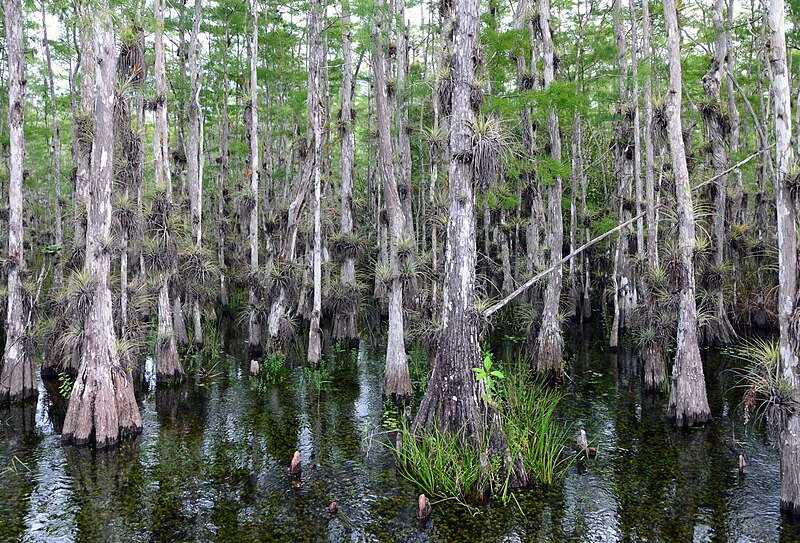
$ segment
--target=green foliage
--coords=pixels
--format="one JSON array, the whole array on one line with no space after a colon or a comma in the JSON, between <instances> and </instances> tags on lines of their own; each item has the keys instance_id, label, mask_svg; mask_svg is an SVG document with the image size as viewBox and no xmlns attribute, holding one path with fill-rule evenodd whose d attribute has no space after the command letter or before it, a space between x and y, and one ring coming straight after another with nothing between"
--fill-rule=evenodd
<instances>
[{"instance_id":1,"label":"green foliage","mask_svg":"<svg viewBox=\"0 0 800 543\"><path fill-rule=\"evenodd\" d=\"M503 381L503 393L504 401L501 414L512 457L520 456L530 479L548 485L563 475L573 458L563 455L564 449L573 433L570 427L557 421L556 410L564 394L555 389L549 388L542 380L533 380L524 363L519 363L517 369Z\"/></svg>"},{"instance_id":2,"label":"green foliage","mask_svg":"<svg viewBox=\"0 0 800 543\"><path fill-rule=\"evenodd\" d=\"M67 373L63 372L59 372L58 377L59 387L58 385L59 394L65 399L70 399L71 394L74 383L72 379Z\"/></svg>"},{"instance_id":3,"label":"green foliage","mask_svg":"<svg viewBox=\"0 0 800 543\"><path fill-rule=\"evenodd\" d=\"M741 343L727 349L723 353L741 362L744 366L733 370L738 379L738 387L744 388L743 407L745 422L749 422L751 418L757 421L765 416L771 428L775 430L783 427L783 422L791 410L795 409L793 397L793 386L783 376L780 360L780 345L778 339L751 338Z\"/></svg>"},{"instance_id":4,"label":"green foliage","mask_svg":"<svg viewBox=\"0 0 800 543\"><path fill-rule=\"evenodd\" d=\"M287 376L286 359L282 353L273 353L266 358L260 366L259 383L259 387L265 387L281 384L285 381Z\"/></svg>"},{"instance_id":5,"label":"green foliage","mask_svg":"<svg viewBox=\"0 0 800 543\"><path fill-rule=\"evenodd\" d=\"M497 406L497 397L499 386L498 382L505 379L505 375L501 371L492 369L493 365L493 354L488 351L484 353L482 367L473 368L476 380L485 384L486 390L482 397L489 405Z\"/></svg>"},{"instance_id":6,"label":"green foliage","mask_svg":"<svg viewBox=\"0 0 800 543\"><path fill-rule=\"evenodd\" d=\"M397 457L397 464L401 475L413 483L428 496L444 499L454 499L465 506L468 495L475 490L479 491L483 471L478 450L472 445L463 443L458 435L442 432L436 428L432 430L421 430L413 434L403 421L399 436L399 447L394 447Z\"/></svg>"}]
</instances>

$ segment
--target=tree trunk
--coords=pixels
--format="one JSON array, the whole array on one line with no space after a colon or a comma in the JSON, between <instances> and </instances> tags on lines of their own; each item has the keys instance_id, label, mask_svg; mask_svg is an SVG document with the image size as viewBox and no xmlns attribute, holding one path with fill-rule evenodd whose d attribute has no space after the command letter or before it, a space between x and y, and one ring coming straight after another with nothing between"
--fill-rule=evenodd
<instances>
[{"instance_id":1,"label":"tree trunk","mask_svg":"<svg viewBox=\"0 0 800 543\"><path fill-rule=\"evenodd\" d=\"M373 48L373 71L378 129L378 144L379 164L386 201L386 210L389 222L389 257L390 279L389 306L389 328L387 342L386 367L384 385L384 393L399 404L409 400L412 392L404 341L403 288L403 282L400 276L400 256L398 252L398 244L405 231L405 218L398 190L393 160L384 61L382 23L380 11L384 0L380 0L372 33Z\"/></svg>"},{"instance_id":2,"label":"tree trunk","mask_svg":"<svg viewBox=\"0 0 800 543\"><path fill-rule=\"evenodd\" d=\"M76 166L74 247L76 258L71 259L74 269L81 269L84 263L83 254L86 243L85 235L88 192L91 174L92 141L93 137L93 119L95 95L95 77L96 55L94 48L94 27L91 23L92 15L90 6L83 2L76 2L76 17L79 21L81 43L80 48L81 79L79 113L75 120L77 141L75 151L77 151Z\"/></svg>"},{"instance_id":3,"label":"tree trunk","mask_svg":"<svg viewBox=\"0 0 800 543\"><path fill-rule=\"evenodd\" d=\"M202 11L202 0L195 0L194 17L188 52L190 79L190 95L188 103L189 131L186 153L187 157L187 181L190 200L190 218L192 238L196 251L202 247L202 198L203 186L200 144L202 124L199 100L200 86L200 74L198 64L198 52L199 34ZM194 327L193 336L195 344L199 345L203 344L199 301L196 297L191 300Z\"/></svg>"},{"instance_id":4,"label":"tree trunk","mask_svg":"<svg viewBox=\"0 0 800 543\"><path fill-rule=\"evenodd\" d=\"M354 140L353 128L354 110L352 104L353 87L352 46L352 34L350 23L349 0L342 0L342 40L343 62L342 103L340 122L342 143L341 141L341 235L349 246L353 240L353 202L352 198L353 184ZM333 328L333 336L337 339L345 339L352 342L358 338L357 325L357 299L355 269L355 260L351 251L347 251L341 269L341 277L342 295L348 298L351 302L347 309L334 315Z\"/></svg>"},{"instance_id":5,"label":"tree trunk","mask_svg":"<svg viewBox=\"0 0 800 543\"><path fill-rule=\"evenodd\" d=\"M647 238L647 248L648 262L651 269L658 267L659 263L657 240L656 204L655 199L654 162L653 106L652 100L652 51L650 46L651 28L651 22L649 8L649 0L642 0L643 39L642 43L643 55L646 60L647 72L644 81L643 93L645 120L645 175Z\"/></svg>"},{"instance_id":6,"label":"tree trunk","mask_svg":"<svg viewBox=\"0 0 800 543\"><path fill-rule=\"evenodd\" d=\"M792 142L790 89L788 75L785 33L785 9L783 0L770 0L768 7L769 54L775 128L776 176L774 180L777 214L779 292L778 297L778 315L780 334L780 354L783 379L792 389L792 401L800 401L800 381L797 374L800 369L800 345L797 297L797 212L795 199L791 191L793 160ZM795 408L790 408L780 430L779 443L781 466L781 509L795 516L800 515L800 416Z\"/></svg>"},{"instance_id":7,"label":"tree trunk","mask_svg":"<svg viewBox=\"0 0 800 543\"><path fill-rule=\"evenodd\" d=\"M471 125L476 119L470 104L470 90L475 77L474 52L478 44L478 21L480 6L479 0L457 0L454 25L450 135L449 212L444 266L445 272L442 315L442 329L433 370L414 423L415 428L435 426L442 430L461 434L464 439L472 439L475 444L482 448L493 427L488 405L485 399L486 388L484 382L476 380L473 368L482 366L477 328L475 301L476 243L476 226L471 134Z\"/></svg>"},{"instance_id":8,"label":"tree trunk","mask_svg":"<svg viewBox=\"0 0 800 543\"><path fill-rule=\"evenodd\" d=\"M685 153L681 119L682 87L679 36L675 0L664 0L664 12L669 58L669 86L665 105L678 211L679 283L679 307L676 358L673 370L668 412L678 426L689 426L707 421L711 416L706 394L706 389L698 341L698 324L695 297L694 254L696 243L692 194Z\"/></svg>"},{"instance_id":9,"label":"tree trunk","mask_svg":"<svg viewBox=\"0 0 800 543\"><path fill-rule=\"evenodd\" d=\"M168 125L164 45L163 40L165 7L164 0L154 0L154 17L156 25L154 40L156 105L156 116L153 140L154 174L156 189L164 191L164 210L161 225L166 226L165 216L171 212L172 198L171 172L169 162L169 129ZM168 237L163 251L170 253L173 258L169 266L159 272L158 325L158 335L155 362L157 383L185 379L185 374L177 350L177 339L173 322L173 310L170 300L169 274L175 269L173 244ZM174 232L165 229L167 236L174 236Z\"/></svg>"},{"instance_id":10,"label":"tree trunk","mask_svg":"<svg viewBox=\"0 0 800 543\"><path fill-rule=\"evenodd\" d=\"M55 211L54 232L54 242L57 248L54 255L55 266L52 290L56 293L60 292L63 284L63 249L62 205L61 184L61 163L60 130L57 113L54 81L50 48L47 34L46 9L44 2L41 3L42 17L43 46L46 60L53 134L53 171L55 190Z\"/></svg>"},{"instance_id":11,"label":"tree trunk","mask_svg":"<svg viewBox=\"0 0 800 543\"><path fill-rule=\"evenodd\" d=\"M311 102L319 97L314 93L310 91L307 106L306 154L301 175L297 185L294 197L289 207L286 230L284 237L283 244L276 263L280 271L289 270L295 259L297 234L302 213L305 206L310 185L314 178L316 155L315 135L313 130L315 112L319 106ZM286 325L288 311L286 290L283 283L272 301L268 321L268 330L270 341L273 342L279 338L284 342L289 340L288 331L292 328ZM307 89L313 89L320 77L319 71L322 63L322 50L319 38L309 31ZM315 33L320 33L318 28Z\"/></svg>"},{"instance_id":12,"label":"tree trunk","mask_svg":"<svg viewBox=\"0 0 800 543\"><path fill-rule=\"evenodd\" d=\"M90 275L94 289L84 327L84 343L81 364L73 388L61 436L67 441L85 445L93 440L99 448L115 445L122 435L141 432L142 422L134 395L130 376L120 363L114 332L110 283L111 252L107 246L111 227L111 198L114 155L114 114L116 73L115 40L108 3L100 6L95 15L93 24L97 34L97 80L92 152L90 198L87 218L85 268Z\"/></svg>"},{"instance_id":13,"label":"tree trunk","mask_svg":"<svg viewBox=\"0 0 800 543\"><path fill-rule=\"evenodd\" d=\"M321 14L322 8L320 0L315 0L309 3L309 19L308 26L311 43L309 47L311 51L319 51L320 54L308 60L315 63L314 69L309 72L314 77L313 84L309 86L308 93L314 97L308 100L308 107L314 109L308 114L312 121L313 141L313 149L314 215L313 256L313 303L309 328L309 338L307 356L307 361L312 365L318 365L321 359L322 343L322 333L320 326L322 299L322 280L321 265L322 257L321 210L322 196L321 178L323 137L322 130L322 76L323 50L320 41Z\"/></svg>"},{"instance_id":14,"label":"tree trunk","mask_svg":"<svg viewBox=\"0 0 800 543\"><path fill-rule=\"evenodd\" d=\"M25 80L23 38L23 8L21 0L3 0L8 68L8 122L10 151L8 165L9 180L8 201L9 206L8 229L8 250L9 268L7 280L7 304L5 320L6 338L2 371L0 375L0 402L35 399L38 395L34 360L26 339L28 328L24 314L24 294L21 276L25 268L23 232L23 177L25 166L24 116L25 106Z\"/></svg>"},{"instance_id":15,"label":"tree trunk","mask_svg":"<svg viewBox=\"0 0 800 543\"><path fill-rule=\"evenodd\" d=\"M560 322L559 307L562 287L563 269L561 264L563 241L563 225L561 205L562 193L562 181L560 175L555 175L548 191L548 221L549 225L548 244L550 248L550 265L556 268L550 273L545 292L541 326L538 335L533 369L536 373L558 379L563 378L564 370L562 357L563 341ZM550 0L540 0L538 13L543 45L543 69L545 90L555 81L554 48L550 23ZM548 129L552 159L560 163L561 159L561 144L557 109L553 108L548 113Z\"/></svg>"},{"instance_id":16,"label":"tree trunk","mask_svg":"<svg viewBox=\"0 0 800 543\"><path fill-rule=\"evenodd\" d=\"M258 299L255 288L259 274L259 207L260 195L259 191L258 124L258 92L257 69L258 47L258 5L256 0L252 0L251 7L251 13L253 25L250 52L250 79L249 83L250 97L249 110L250 114L249 131L249 150L250 192L251 204L249 228L250 254L250 272L251 276L249 292L250 313L249 318L249 347L251 356L257 356L261 349L261 327L256 310Z\"/></svg>"},{"instance_id":17,"label":"tree trunk","mask_svg":"<svg viewBox=\"0 0 800 543\"><path fill-rule=\"evenodd\" d=\"M715 250L714 264L711 275L715 278L710 287L714 302L715 318L711 319L704 331L706 344L729 344L736 335L728 318L723 292L724 280L723 268L726 237L727 173L728 160L726 142L729 136L729 118L723 107L720 92L726 56L727 43L726 32L723 22L723 0L714 0L712 15L715 35L713 56L710 68L703 78L703 85L709 100L701 109L711 146L711 161L716 180L713 185L714 205L714 220L713 231Z\"/></svg>"},{"instance_id":18,"label":"tree trunk","mask_svg":"<svg viewBox=\"0 0 800 543\"><path fill-rule=\"evenodd\" d=\"M220 301L223 311L228 311L229 307L228 286L228 278L225 251L226 236L228 232L227 223L224 219L227 196L230 162L229 141L230 135L228 78L228 50L230 38L229 18L226 18L226 30L223 60L222 107L220 118L219 155L220 164L217 209L217 242L218 264L220 268Z\"/></svg>"},{"instance_id":19,"label":"tree trunk","mask_svg":"<svg viewBox=\"0 0 800 543\"><path fill-rule=\"evenodd\" d=\"M633 210L631 181L634 173L634 146L631 140L634 131L633 120L635 113L627 83L628 73L628 55L624 21L622 17L622 0L614 0L613 5L615 42L617 47L617 62L620 73L619 84L620 99L617 113L621 118L614 123L614 133L619 205L619 223L626 222L631 216ZM638 297L629 245L630 227L620 231L617 239L615 253L614 304L614 318L610 339L610 347L617 347L619 340L619 333L627 328L631 313L638 304Z\"/></svg>"},{"instance_id":20,"label":"tree trunk","mask_svg":"<svg viewBox=\"0 0 800 543\"><path fill-rule=\"evenodd\" d=\"M740 126L741 122L738 107L736 103L733 76L729 75L726 79L727 88L728 110L730 117L730 133L729 138L731 154L736 155L739 151ZM733 194L731 198L731 209L729 213L729 223L735 224L740 222L744 195L743 186L743 179L741 170L736 170L733 174L734 185ZM729 30L726 34L727 46L727 70L730 74L734 74L736 52L733 46L732 36L733 32ZM734 24L734 8L735 0L728 0L727 24L728 29L732 29Z\"/></svg>"}]
</instances>

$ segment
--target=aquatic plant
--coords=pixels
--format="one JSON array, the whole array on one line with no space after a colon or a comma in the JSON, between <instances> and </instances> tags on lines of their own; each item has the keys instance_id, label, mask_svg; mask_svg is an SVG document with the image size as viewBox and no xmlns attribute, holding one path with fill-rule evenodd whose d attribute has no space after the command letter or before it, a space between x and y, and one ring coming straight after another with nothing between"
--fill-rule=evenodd
<instances>
[{"instance_id":1,"label":"aquatic plant","mask_svg":"<svg viewBox=\"0 0 800 543\"><path fill-rule=\"evenodd\" d=\"M397 455L397 465L402 476L413 483L429 496L441 499L453 499L466 506L469 492L481 492L480 483L484 481L480 455L474 446L464 444L457 434L441 432L438 428L422 429L412 432L403 420L399 433L399 439L393 447Z\"/></svg>"},{"instance_id":2,"label":"aquatic plant","mask_svg":"<svg viewBox=\"0 0 800 543\"><path fill-rule=\"evenodd\" d=\"M533 379L522 364L516 370L509 372L507 378L502 381L503 399L501 415L512 458L521 457L530 480L547 485L551 484L561 476L569 466L572 458L563 454L564 449L573 433L571 427L557 419L556 410L564 395L559 390L548 387L542 379Z\"/></svg>"},{"instance_id":3,"label":"aquatic plant","mask_svg":"<svg viewBox=\"0 0 800 543\"><path fill-rule=\"evenodd\" d=\"M483 359L483 367L474 369L476 379L486 383L486 401L499 413L508 448L507 461L516 462L521 461L531 482L549 485L562 476L575 457L564 455L565 447L573 433L570 426L562 423L556 418L556 409L563 396L558 390L547 387L543 380L532 380L526 365L521 362L515 363L513 371L507 373L497 370L492 353L486 352ZM498 457L481 460L481 454L473 442L456 433L443 432L435 426L431 429L409 429L404 420L398 425L399 416L384 410L384 426L398 430L397 442L391 446L395 452L400 473L427 494L442 499L452 499L466 505L470 494L483 495L487 493L500 497L505 502L512 498L510 491L512 471Z\"/></svg>"},{"instance_id":4,"label":"aquatic plant","mask_svg":"<svg viewBox=\"0 0 800 543\"><path fill-rule=\"evenodd\" d=\"M264 360L260 368L259 381L259 388L266 388L269 386L279 384L284 382L287 374L286 367L286 357L281 353L273 353Z\"/></svg>"}]
</instances>

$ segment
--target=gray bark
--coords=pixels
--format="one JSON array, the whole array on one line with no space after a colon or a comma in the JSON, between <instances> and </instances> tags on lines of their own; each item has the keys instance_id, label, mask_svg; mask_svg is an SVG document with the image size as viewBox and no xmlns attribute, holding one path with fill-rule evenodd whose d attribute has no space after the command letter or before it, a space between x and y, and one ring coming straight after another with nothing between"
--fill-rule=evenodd
<instances>
[{"instance_id":1,"label":"gray bark","mask_svg":"<svg viewBox=\"0 0 800 543\"><path fill-rule=\"evenodd\" d=\"M536 354L534 360L534 372L547 375L551 378L562 378L564 371L562 356L563 342L560 322L559 305L562 287L563 269L561 265L563 240L563 225L561 205L562 193L562 181L560 176L556 174L548 191L548 221L549 225L548 242L550 249L550 265L556 267L549 276L545 291L541 325L536 344ZM545 89L555 81L554 48L550 23L550 0L539 0L539 25L542 30L543 73ZM561 162L561 144L557 109L553 108L548 113L548 129L552 159Z\"/></svg>"},{"instance_id":2,"label":"gray bark","mask_svg":"<svg viewBox=\"0 0 800 543\"><path fill-rule=\"evenodd\" d=\"M202 198L203 186L201 156L201 125L202 121L199 100L200 86L200 73L198 65L198 52L200 23L202 16L202 0L195 0L194 11L194 17L188 52L190 83L190 96L188 102L189 132L186 150L187 160L187 181L190 200L190 216L192 240L198 250L202 245ZM193 333L194 343L199 345L203 343L199 300L195 298L191 300L194 328Z\"/></svg>"},{"instance_id":3,"label":"gray bark","mask_svg":"<svg viewBox=\"0 0 800 543\"><path fill-rule=\"evenodd\" d=\"M353 202L352 198L354 149L353 114L352 96L353 92L352 41L352 32L350 24L349 0L342 0L342 33L343 69L341 122L341 185L340 189L341 207L341 234L345 240L351 240L353 233ZM347 310L334 315L333 336L338 339L346 339L352 341L358 338L356 317L356 304ZM349 250L341 267L341 282L344 296L355 296L356 281L355 272L355 260Z\"/></svg>"},{"instance_id":4,"label":"gray bark","mask_svg":"<svg viewBox=\"0 0 800 543\"><path fill-rule=\"evenodd\" d=\"M250 273L253 278L250 282L249 297L250 312L249 319L249 346L251 354L255 354L260 350L261 340L261 325L258 319L255 309L258 300L255 290L255 281L259 273L259 204L260 198L259 187L258 102L257 62L258 54L258 6L257 1L253 0L251 4L251 14L253 26L250 50L250 78L249 82L250 98L249 108L250 116L249 128L250 160L249 166L250 176L250 196L252 200L252 207L250 211L249 233L250 251Z\"/></svg>"},{"instance_id":5,"label":"gray bark","mask_svg":"<svg viewBox=\"0 0 800 543\"><path fill-rule=\"evenodd\" d=\"M404 342L403 283L400 273L400 257L398 253L398 244L405 231L405 217L398 189L393 159L389 118L390 114L386 88L382 25L380 10L384 1L381 0L377 7L376 20L372 31L373 51L373 71L378 132L379 167L382 179L389 225L389 265L391 278L389 288L389 328L387 340L386 367L384 385L384 393L398 403L404 403L411 398L411 385Z\"/></svg>"},{"instance_id":6,"label":"gray bark","mask_svg":"<svg viewBox=\"0 0 800 543\"><path fill-rule=\"evenodd\" d=\"M46 61L53 135L53 171L55 190L54 242L58 249L54 256L55 262L55 268L52 288L55 293L60 292L63 284L63 237L62 214L61 175L61 162L60 129L57 112L50 46L47 34L46 11L44 1L41 5L42 15L42 38Z\"/></svg>"},{"instance_id":7,"label":"gray bark","mask_svg":"<svg viewBox=\"0 0 800 543\"><path fill-rule=\"evenodd\" d=\"M7 303L5 319L6 339L2 370L0 374L0 402L35 399L38 395L33 353L28 352L26 320L24 314L24 295L21 275L25 268L23 220L23 175L25 167L25 142L24 135L25 85L23 21L23 8L21 0L3 0L2 4L5 21L8 74L8 105L7 118L9 134L8 187L9 216L8 221L8 257L10 265L7 280Z\"/></svg>"},{"instance_id":8,"label":"gray bark","mask_svg":"<svg viewBox=\"0 0 800 543\"><path fill-rule=\"evenodd\" d=\"M129 373L121 366L114 332L110 278L111 253L108 248L111 226L111 199L114 156L114 116L116 71L115 41L112 26L110 8L106 2L95 11L93 20L97 38L97 74L90 185L87 190L91 197L88 203L85 267L91 277L94 288L87 319L84 324L84 344L80 368L74 384L61 436L67 441L86 445L92 438L99 448L115 445L123 435L141 432L142 424Z\"/></svg>"},{"instance_id":9,"label":"gray bark","mask_svg":"<svg viewBox=\"0 0 800 543\"><path fill-rule=\"evenodd\" d=\"M322 352L322 332L320 328L320 324L322 301L322 276L321 269L322 253L321 214L322 192L321 181L323 152L322 116L323 60L321 56L314 59L317 63L316 69L311 72L314 76L313 84L309 86L308 93L314 95L313 99L308 100L309 107L314 107L310 115L314 140L313 148L314 216L313 253L313 303L310 321L307 361L314 366L320 363ZM308 26L311 43L310 48L322 51L322 47L320 43L321 17L322 6L320 0L315 0L309 3L309 19Z\"/></svg>"},{"instance_id":10,"label":"gray bark","mask_svg":"<svg viewBox=\"0 0 800 543\"><path fill-rule=\"evenodd\" d=\"M156 118L153 141L154 171L156 188L164 187L166 203L168 207L172 204L172 187L169 160L169 152L165 62L165 56L163 39L165 7L165 0L154 0L154 17L156 25L154 40L154 62L156 97ZM177 341L173 321L173 310L170 300L169 273L173 272L173 266L168 269L159 271L158 320L158 335L155 361L157 382L168 382L176 379L181 380L186 376L177 352Z\"/></svg>"},{"instance_id":11,"label":"gray bark","mask_svg":"<svg viewBox=\"0 0 800 543\"><path fill-rule=\"evenodd\" d=\"M442 330L435 361L427 389L414 422L415 428L436 426L444 431L463 432L464 439L472 439L482 447L490 435L488 406L484 398L485 385L475 379L473 369L481 365L475 309L475 275L477 258L476 241L476 226L471 134L470 124L475 121L475 114L470 105L470 90L475 77L473 55L478 42L478 23L480 4L478 0L458 0L456 4L452 77L453 85L450 126L450 143L449 212L445 250Z\"/></svg>"},{"instance_id":12,"label":"gray bark","mask_svg":"<svg viewBox=\"0 0 800 543\"><path fill-rule=\"evenodd\" d=\"M713 190L714 200L713 234L715 247L714 264L715 272L720 278L712 290L714 301L715 317L705 329L705 340L707 344L729 344L736 335L728 318L724 297L723 286L724 282L723 270L726 235L726 215L728 174L720 174L727 169L728 160L726 144L729 134L728 116L723 107L720 92L724 67L727 51L727 40L723 20L723 0L714 0L712 15L715 34L713 56L711 60L711 66L703 78L703 83L708 99L703 112L706 128L711 144L711 160L714 173L717 177Z\"/></svg>"},{"instance_id":13,"label":"gray bark","mask_svg":"<svg viewBox=\"0 0 800 543\"><path fill-rule=\"evenodd\" d=\"M707 421L711 416L707 398L703 370L698 341L698 324L695 298L694 251L696 246L695 227L691 187L686 160L681 119L682 87L682 73L680 59L679 33L675 0L664 0L664 12L669 58L669 86L665 105L671 158L674 174L678 216L679 276L679 308L676 355L673 371L668 411L678 426L689 426Z\"/></svg>"},{"instance_id":14,"label":"gray bark","mask_svg":"<svg viewBox=\"0 0 800 543\"><path fill-rule=\"evenodd\" d=\"M789 186L792 181L790 171L793 165L790 89L788 74L785 29L785 9L783 0L770 0L768 7L769 55L775 129L776 164L775 191L776 195L779 274L778 311L781 367L783 379L792 388L792 402L800 401L800 338L798 334L797 277L797 212L796 203ZM781 508L793 515L800 515L800 416L795 408L790 408L780 429L779 440L781 471Z\"/></svg>"}]
</instances>

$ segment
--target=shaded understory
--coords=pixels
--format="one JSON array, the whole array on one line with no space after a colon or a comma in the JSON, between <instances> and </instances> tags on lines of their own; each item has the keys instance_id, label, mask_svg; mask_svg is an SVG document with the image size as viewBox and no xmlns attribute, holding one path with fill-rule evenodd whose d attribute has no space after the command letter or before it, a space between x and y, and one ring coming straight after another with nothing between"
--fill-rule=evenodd
<instances>
[{"instance_id":1,"label":"shaded understory","mask_svg":"<svg viewBox=\"0 0 800 543\"><path fill-rule=\"evenodd\" d=\"M434 504L432 521L422 529L415 522L417 490L395 471L393 452L370 436L383 423L384 405L381 398L382 364L364 342L357 353L341 353L324 376L289 367L283 383L260 385L246 375L245 359L228 358L206 382L165 390L146 385L139 396L145 433L111 454L60 445L58 434L64 406L42 388L38 405L0 412L0 539L7 541L287 541L430 541L453 542L506 541L776 541L800 541L799 531L782 523L778 512L779 490L778 457L761 431L743 427L736 409L741 397L720 375L726 361L718 357L709 361L708 391L715 423L687 434L676 433L665 419L666 397L642 397L639 364L624 350L617 354L602 353L586 338L573 342L560 417L587 429L591 444L599 448L598 459L571 466L565 478L548 489L518 493L519 507L487 504L469 511L448 502ZM301 487L292 486L287 466L296 448L305 460ZM744 479L738 476L738 453L747 455L750 465ZM339 515L328 515L327 504L338 501ZM246 351L246 345L238 343L228 351Z\"/></svg>"}]
</instances>

